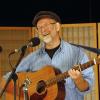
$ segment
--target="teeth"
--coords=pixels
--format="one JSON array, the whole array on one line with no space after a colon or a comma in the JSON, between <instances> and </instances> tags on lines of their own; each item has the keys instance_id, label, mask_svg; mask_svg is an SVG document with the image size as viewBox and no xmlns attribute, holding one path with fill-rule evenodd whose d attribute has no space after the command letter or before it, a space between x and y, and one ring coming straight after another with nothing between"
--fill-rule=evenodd
<instances>
[{"instance_id":1,"label":"teeth","mask_svg":"<svg viewBox=\"0 0 100 100\"><path fill-rule=\"evenodd\" d=\"M49 35L49 33L44 33L44 37L45 36Z\"/></svg>"}]
</instances>

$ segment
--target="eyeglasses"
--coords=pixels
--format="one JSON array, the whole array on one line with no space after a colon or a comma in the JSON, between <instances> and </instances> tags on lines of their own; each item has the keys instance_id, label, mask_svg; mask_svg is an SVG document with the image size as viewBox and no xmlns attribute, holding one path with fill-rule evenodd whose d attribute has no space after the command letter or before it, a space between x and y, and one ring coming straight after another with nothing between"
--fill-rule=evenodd
<instances>
[{"instance_id":1,"label":"eyeglasses","mask_svg":"<svg viewBox=\"0 0 100 100\"><path fill-rule=\"evenodd\" d=\"M55 23L48 23L50 24L45 24L45 25L40 27L36 27L36 28L38 32L42 32L42 29L51 29L52 25L57 24Z\"/></svg>"}]
</instances>

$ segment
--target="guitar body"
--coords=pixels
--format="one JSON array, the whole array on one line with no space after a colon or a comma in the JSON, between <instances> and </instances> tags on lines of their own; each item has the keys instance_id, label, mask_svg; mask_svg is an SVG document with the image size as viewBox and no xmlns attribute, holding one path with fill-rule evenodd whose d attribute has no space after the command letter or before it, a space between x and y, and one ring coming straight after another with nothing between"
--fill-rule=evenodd
<instances>
[{"instance_id":1,"label":"guitar body","mask_svg":"<svg viewBox=\"0 0 100 100\"><path fill-rule=\"evenodd\" d=\"M23 90L22 86L23 86L24 81L28 78L31 82L28 87L28 94L29 100L64 100L65 96L65 91L64 82L59 82L57 83L44 88L44 87L41 89L42 88L38 86L42 84L40 83L44 84L43 86L46 86L45 85L45 81L46 81L55 77L56 77L57 74L60 74L58 70L55 69L51 66L46 66L44 67L40 70L35 72L25 72L17 73L18 76L16 93L16 100L27 100L24 97ZM8 86L6 90L5 96L6 100L14 100L13 89L14 88L13 81L11 81Z\"/></svg>"}]
</instances>

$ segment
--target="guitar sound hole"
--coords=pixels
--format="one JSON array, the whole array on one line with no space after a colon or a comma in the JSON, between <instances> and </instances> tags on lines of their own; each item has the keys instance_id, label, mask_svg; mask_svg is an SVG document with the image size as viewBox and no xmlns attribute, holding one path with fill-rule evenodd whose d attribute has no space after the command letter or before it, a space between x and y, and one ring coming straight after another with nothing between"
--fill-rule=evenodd
<instances>
[{"instance_id":1,"label":"guitar sound hole","mask_svg":"<svg viewBox=\"0 0 100 100\"><path fill-rule=\"evenodd\" d=\"M42 80L38 82L37 87L37 92L40 93L44 92L45 90L46 85L44 81Z\"/></svg>"}]
</instances>

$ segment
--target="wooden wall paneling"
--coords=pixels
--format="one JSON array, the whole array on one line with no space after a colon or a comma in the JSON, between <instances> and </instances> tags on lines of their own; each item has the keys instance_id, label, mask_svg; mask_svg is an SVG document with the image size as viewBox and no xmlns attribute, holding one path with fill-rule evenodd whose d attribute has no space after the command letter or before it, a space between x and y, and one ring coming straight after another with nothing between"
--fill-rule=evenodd
<instances>
[{"instance_id":1,"label":"wooden wall paneling","mask_svg":"<svg viewBox=\"0 0 100 100\"><path fill-rule=\"evenodd\" d=\"M1 54L0 55L0 69L2 70L1 72L1 76L5 74L7 72L11 70L10 66L8 62L8 54L13 50L17 48L17 49L19 48L27 42L32 36L31 31L31 27L0 27L0 44L3 48L3 50ZM13 55L12 55L11 59L12 59L11 61L14 68L14 64L15 65L17 61L19 56L18 56L19 54L17 53Z\"/></svg>"},{"instance_id":2,"label":"wooden wall paneling","mask_svg":"<svg viewBox=\"0 0 100 100\"><path fill-rule=\"evenodd\" d=\"M82 24L63 24L62 27L62 35L63 39L70 43L73 43L92 47L97 47L97 40L96 27L96 23L84 23ZM94 66L95 78L95 84L91 93L87 94L84 99L87 100L99 100L98 93L98 71L97 66ZM97 55L89 51L85 50L85 51L88 55L90 59L94 59L92 58L97 57Z\"/></svg>"},{"instance_id":3,"label":"wooden wall paneling","mask_svg":"<svg viewBox=\"0 0 100 100\"><path fill-rule=\"evenodd\" d=\"M31 27L0 27L0 44L3 48L3 50L1 54L0 55L0 77L1 75L0 80L1 80L3 75L10 71L11 71L11 66L9 65L8 58L9 53L16 49L20 48L21 47L29 41L32 36L32 31ZM11 62L13 68L16 64L18 60L20 53L16 53L11 56ZM2 100L7 100L7 97L5 95L5 93L4 93L1 99ZM30 52L31 52L31 49L27 49L26 51L26 55L25 56Z\"/></svg>"},{"instance_id":4,"label":"wooden wall paneling","mask_svg":"<svg viewBox=\"0 0 100 100\"><path fill-rule=\"evenodd\" d=\"M98 47L100 50L100 23L98 23ZM98 66L98 72L99 70L98 76L99 74L99 99L100 97L100 63ZM100 54L99 55L100 57Z\"/></svg>"}]
</instances>

